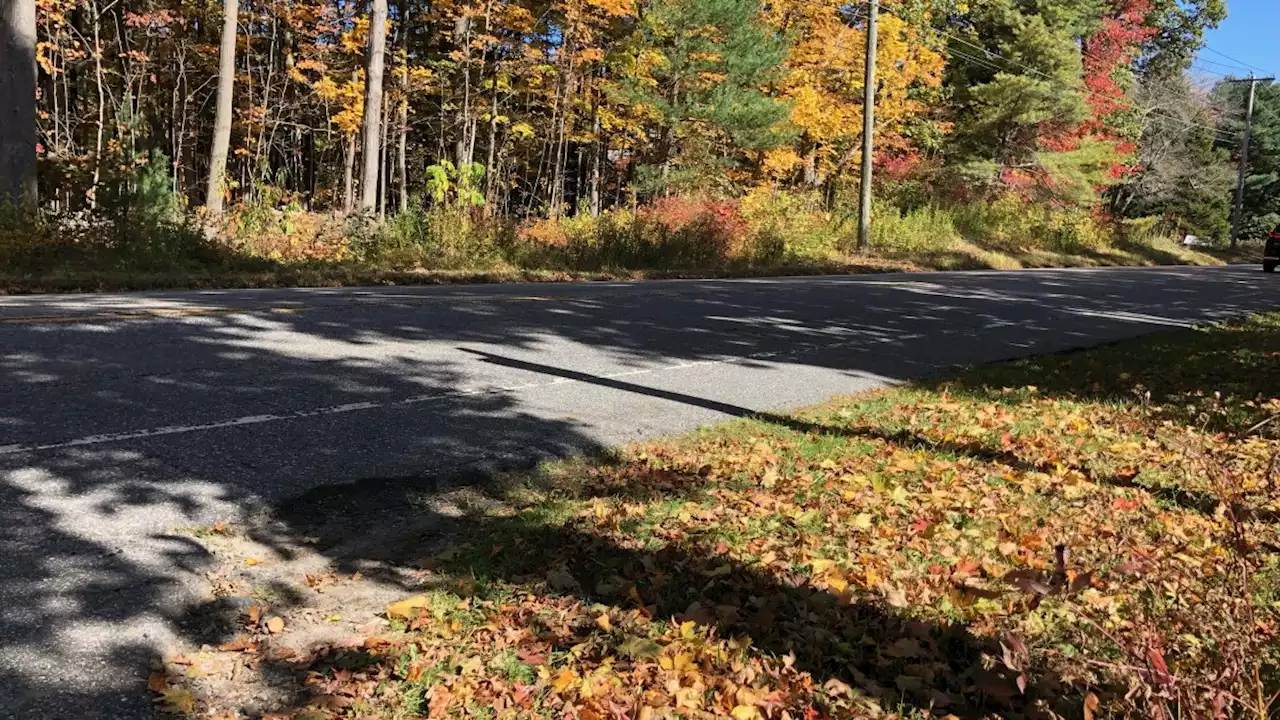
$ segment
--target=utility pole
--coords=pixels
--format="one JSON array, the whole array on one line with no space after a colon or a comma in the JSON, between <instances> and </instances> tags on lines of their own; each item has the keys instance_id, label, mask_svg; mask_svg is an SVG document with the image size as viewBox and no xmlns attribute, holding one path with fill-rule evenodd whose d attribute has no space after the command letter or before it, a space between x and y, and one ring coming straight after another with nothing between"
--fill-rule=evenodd
<instances>
[{"instance_id":1,"label":"utility pole","mask_svg":"<svg viewBox=\"0 0 1280 720\"><path fill-rule=\"evenodd\" d=\"M1244 135L1238 172L1238 178L1233 208L1230 246L1233 250L1237 248L1242 221L1245 177L1246 178L1251 141L1253 116L1254 112L1257 83L1261 81L1273 81L1275 78L1257 78L1251 73L1249 79L1229 80L1225 81L1234 83L1249 82L1249 88Z\"/></svg>"},{"instance_id":2,"label":"utility pole","mask_svg":"<svg viewBox=\"0 0 1280 720\"><path fill-rule=\"evenodd\" d=\"M869 0L866 33L866 48L864 94L864 119L862 157L860 214L858 248L859 252L865 253L869 246L871 222L872 183L874 139L874 121L876 94L876 62L878 38L878 0Z\"/></svg>"}]
</instances>

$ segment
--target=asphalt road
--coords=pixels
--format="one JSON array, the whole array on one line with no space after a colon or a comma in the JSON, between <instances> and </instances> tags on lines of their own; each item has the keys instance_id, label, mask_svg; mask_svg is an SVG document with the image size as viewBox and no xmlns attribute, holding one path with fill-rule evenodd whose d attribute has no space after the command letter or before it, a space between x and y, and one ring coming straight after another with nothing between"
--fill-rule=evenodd
<instances>
[{"instance_id":1,"label":"asphalt road","mask_svg":"<svg viewBox=\"0 0 1280 720\"><path fill-rule=\"evenodd\" d=\"M170 532L285 501L315 487L378 478L429 477L468 467L550 456L679 431L751 411L785 408L968 364L1077 347L1280 307L1280 280L1249 267L911 274L840 278L460 287L245 291L0 298L0 718L146 718L145 663L182 635L176 621L199 587L204 551Z\"/></svg>"}]
</instances>

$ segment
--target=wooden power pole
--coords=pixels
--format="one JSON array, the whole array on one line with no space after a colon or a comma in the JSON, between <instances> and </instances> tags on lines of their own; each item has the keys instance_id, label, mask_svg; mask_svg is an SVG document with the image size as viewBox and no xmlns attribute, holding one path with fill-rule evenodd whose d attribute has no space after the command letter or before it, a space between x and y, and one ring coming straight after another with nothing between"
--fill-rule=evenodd
<instances>
[{"instance_id":1,"label":"wooden power pole","mask_svg":"<svg viewBox=\"0 0 1280 720\"><path fill-rule=\"evenodd\" d=\"M1263 81L1271 81L1275 78L1256 78L1251 74L1248 79L1229 80L1225 82L1248 82L1249 86L1244 134L1238 172L1238 178L1234 201L1230 242L1230 247L1236 250L1241 229L1243 210L1244 186L1247 173L1252 131L1252 123L1255 105L1256 89L1257 83Z\"/></svg>"},{"instance_id":2,"label":"wooden power pole","mask_svg":"<svg viewBox=\"0 0 1280 720\"><path fill-rule=\"evenodd\" d=\"M863 110L864 116L861 180L861 190L858 247L859 252L866 252L869 246L871 222L872 185L874 138L874 123L876 92L876 72L878 9L878 0L869 0L866 33L866 46L864 100Z\"/></svg>"}]
</instances>

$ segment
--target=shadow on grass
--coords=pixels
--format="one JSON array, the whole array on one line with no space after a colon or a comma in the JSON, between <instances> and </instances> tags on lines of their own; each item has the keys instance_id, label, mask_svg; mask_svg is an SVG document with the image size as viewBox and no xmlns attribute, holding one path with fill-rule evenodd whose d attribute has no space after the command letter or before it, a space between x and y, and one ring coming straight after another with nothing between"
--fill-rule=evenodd
<instances>
[{"instance_id":1,"label":"shadow on grass","mask_svg":"<svg viewBox=\"0 0 1280 720\"><path fill-rule=\"evenodd\" d=\"M422 507L422 497L442 484L430 479L373 480L314 492L279 507L275 519L287 528L287 537L309 536L340 572L377 573L377 568L419 564L444 547L463 549L434 564L432 587L452 592L466 586L484 595L487 587L574 597L585 603L607 603L623 609L639 608L657 620L694 621L714 628L717 637L740 639L773 658L794 655L794 666L836 695L844 683L891 711L937 713L972 719L991 715L1050 717L1048 710L1079 714L1079 693L1051 673L1033 671L1026 694L1019 693L1013 674L999 666L1000 646L995 638L975 636L965 625L912 620L872 592L836 594L809 586L806 572L773 570L770 574L729 557L713 534L657 538L630 536L624 541L599 535L579 523L526 514L509 517L446 518L419 511L411 528L388 518L405 515L405 508ZM690 468L663 471L643 484L650 502L696 497L706 481ZM339 652L306 669L326 673L355 664L396 661L357 650ZM639 488L592 488L587 480L586 495L636 497ZM591 625L562 641L565 651L600 633ZM301 668L285 664L268 671L278 678L291 671L300 680ZM300 684L294 691L303 705L307 699ZM599 662L617 650L597 650ZM390 571L381 579L395 581ZM404 590L422 591L420 584Z\"/></svg>"},{"instance_id":2,"label":"shadow on grass","mask_svg":"<svg viewBox=\"0 0 1280 720\"><path fill-rule=\"evenodd\" d=\"M482 588L495 584L533 592L571 595L586 603L603 602L623 608L641 607L658 619L692 620L715 627L718 636L749 639L752 646L775 658L794 654L795 667L811 674L818 686L837 680L875 699L883 708L911 712L938 712L973 718L991 715L1050 717L1049 711L1077 715L1084 691L1042 669L1034 670L1027 694L1018 693L1013 675L999 665L1000 645L995 638L975 636L963 623L916 622L872 591L836 594L810 586L805 571L764 570L729 557L720 537L712 533L653 537L638 530L606 538L575 521L530 514L506 517L445 513L431 503L451 486L484 490L486 501L504 502L509 481L537 481L529 467L514 467L507 473L372 479L349 485L317 489L274 507L274 531L260 533L257 539L282 548L303 537L342 574L355 573L414 592L423 586L403 581L402 567L419 565L445 547L466 548L434 566L432 586L455 592L460 585ZM923 435L865 426L834 426L742 407L469 349L486 362L688 404L805 433L880 440L890 444L999 463L1026 470L1049 471L1008 451L932 439ZM616 474L638 480L628 486L597 486L587 474L575 478L579 497L620 497L647 502L698 499L706 483L695 467L659 471L639 466ZM388 661L358 649L330 656L314 671ZM281 664L269 672L278 680L299 668ZM216 641L229 639L236 627L229 621ZM569 645L584 642L595 629L587 627ZM301 684L292 691L306 702ZM551 589L547 581L554 572L559 577Z\"/></svg>"},{"instance_id":3,"label":"shadow on grass","mask_svg":"<svg viewBox=\"0 0 1280 720\"><path fill-rule=\"evenodd\" d=\"M1137 341L1127 340L1085 350L1075 350L1032 357L969 369L946 379L919 383L927 389L961 394L981 400L1007 403L1011 396L1005 390L1034 386L1041 395L1084 401L1141 405L1155 404L1160 419L1213 429L1240 431L1275 414L1276 408L1267 406L1265 400L1280 396L1280 314L1273 313L1233 322L1187 330L1165 331Z\"/></svg>"},{"instance_id":4,"label":"shadow on grass","mask_svg":"<svg viewBox=\"0 0 1280 720\"><path fill-rule=\"evenodd\" d=\"M1238 324L1197 331L1172 333L1143 341L1156 346L1159 354L1126 353L1131 340L1101 349L1063 353L982 367L943 381L919 382L915 385L939 392L961 392L986 401L1008 401L1005 388L1029 385L1037 378L1056 378L1060 384L1049 384L1048 392L1111 402L1144 400L1118 383L1109 391L1087 373L1088 389L1078 390L1070 364L1079 361L1095 367L1097 353L1120 353L1131 361L1117 378L1160 364L1165 357L1186 357L1193 363L1183 369L1183 379L1202 377L1210 370L1235 379L1228 387L1247 402L1214 403L1224 414L1216 420L1237 429L1267 412L1252 401L1280 392L1280 362L1266 362L1271 357L1280 358L1280 333L1265 319L1257 318ZM889 429L872 425L832 425L809 421L797 416L763 412L703 398L464 348L465 352L481 357L485 362L709 409L734 417L761 421L799 433L881 441L894 446L999 464L1020 471L1051 475L1061 469L1048 461L1030 461L1014 451L977 442L958 442L904 429ZM1150 491L1162 501L1211 516L1221 503L1213 494L1172 487L1160 487L1142 483L1135 474L1113 473L1100 474L1088 467L1071 467L1092 483ZM1159 385L1159 392L1174 400L1185 400L1206 395L1198 383L1167 382ZM1190 351L1203 342L1216 359L1225 349L1241 362L1226 367ZM1271 523L1280 518L1276 512L1236 508L1239 518ZM1201 421L1178 407L1154 411L1155 419ZM1107 359L1100 366L1116 369ZM990 384L999 379L1013 385Z\"/></svg>"}]
</instances>

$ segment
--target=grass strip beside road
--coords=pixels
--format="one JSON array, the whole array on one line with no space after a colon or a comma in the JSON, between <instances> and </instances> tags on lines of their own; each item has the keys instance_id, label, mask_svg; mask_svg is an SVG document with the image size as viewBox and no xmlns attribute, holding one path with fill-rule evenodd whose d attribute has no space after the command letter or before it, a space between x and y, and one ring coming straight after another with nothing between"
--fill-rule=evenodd
<instances>
[{"instance_id":1,"label":"grass strip beside road","mask_svg":"<svg viewBox=\"0 0 1280 720\"><path fill-rule=\"evenodd\" d=\"M587 270L514 266L506 263L478 264L475 268L449 269L386 267L354 262L313 262L283 263L254 258L234 258L222 264L181 266L168 269L148 269L148 262L138 268L68 264L35 272L0 267L0 294L142 291L146 290L440 285L444 284L521 283L663 279L705 279L866 274L939 270L1005 270L1072 267L1213 266L1237 262L1257 262L1257 253L1202 252L1187 248L1134 246L1072 254L1041 251L999 252L968 246L958 251L877 256L858 256L823 262L789 262L760 265L733 263L718 267L673 269L622 268Z\"/></svg>"},{"instance_id":2,"label":"grass strip beside road","mask_svg":"<svg viewBox=\"0 0 1280 720\"><path fill-rule=\"evenodd\" d=\"M1280 312L1221 326L1160 334L1096 349L977 368L944 380L838 400L796 413L737 421L675 439L624 448L609 458L574 460L497 478L445 546L423 548L424 591L385 609L391 626L376 635L273 661L265 633L260 662L301 678L307 690L296 717L737 718L1063 716L1266 716L1265 700L1280 687L1280 528L1276 492L1280 404Z\"/></svg>"}]
</instances>

